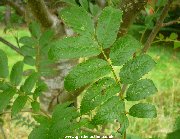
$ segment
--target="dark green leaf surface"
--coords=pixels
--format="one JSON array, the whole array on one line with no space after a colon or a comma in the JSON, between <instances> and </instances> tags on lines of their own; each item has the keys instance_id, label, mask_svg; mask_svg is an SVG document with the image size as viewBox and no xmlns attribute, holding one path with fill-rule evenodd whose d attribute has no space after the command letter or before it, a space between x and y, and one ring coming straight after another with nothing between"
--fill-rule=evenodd
<instances>
[{"instance_id":1,"label":"dark green leaf surface","mask_svg":"<svg viewBox=\"0 0 180 139\"><path fill-rule=\"evenodd\" d=\"M121 82L124 84L129 84L134 82L141 78L141 77L150 71L155 65L156 64L154 60L148 55L143 55L139 56L129 61L125 64L121 70L119 75L120 75Z\"/></svg>"},{"instance_id":2,"label":"dark green leaf surface","mask_svg":"<svg viewBox=\"0 0 180 139\"><path fill-rule=\"evenodd\" d=\"M10 101L12 99L16 92L14 89L10 88L8 89L7 89L4 91L0 93L0 112L1 112L6 108Z\"/></svg>"},{"instance_id":3,"label":"dark green leaf surface","mask_svg":"<svg viewBox=\"0 0 180 139\"><path fill-rule=\"evenodd\" d=\"M152 80L147 79L143 79L141 80L140 80L136 82L135 82L131 85L129 87L126 93L126 100L131 101L136 101L147 98L148 97L157 92L157 88L155 86Z\"/></svg>"},{"instance_id":4,"label":"dark green leaf surface","mask_svg":"<svg viewBox=\"0 0 180 139\"><path fill-rule=\"evenodd\" d=\"M49 57L52 59L70 59L84 57L88 57L95 56L101 53L100 52L100 51L97 44L92 40L86 37L79 36L81 37L70 37L62 39L56 41L51 44L50 43L51 48L49 52Z\"/></svg>"},{"instance_id":5,"label":"dark green leaf surface","mask_svg":"<svg viewBox=\"0 0 180 139\"><path fill-rule=\"evenodd\" d=\"M115 42L120 25L120 23L122 19L122 11L118 10L120 9L115 9L111 7L106 7L102 12L98 20L97 28L96 29L96 33L98 41L103 48L107 48L109 47Z\"/></svg>"},{"instance_id":6,"label":"dark green leaf surface","mask_svg":"<svg viewBox=\"0 0 180 139\"><path fill-rule=\"evenodd\" d=\"M16 100L14 102L12 108L12 114L11 112L12 116L14 116L20 112L24 107L28 99L28 97L26 96L18 96Z\"/></svg>"},{"instance_id":7,"label":"dark green leaf surface","mask_svg":"<svg viewBox=\"0 0 180 139\"><path fill-rule=\"evenodd\" d=\"M121 114L125 114L125 106L124 101L120 100L117 96L115 96L111 98L107 101L101 106L99 107L101 108L98 108L97 112L92 121L92 123L96 125L110 123L114 122L115 119L119 119L119 117Z\"/></svg>"},{"instance_id":8,"label":"dark green leaf surface","mask_svg":"<svg viewBox=\"0 0 180 139\"><path fill-rule=\"evenodd\" d=\"M117 131L120 132L122 134L125 132L129 125L129 121L127 116L125 114L121 114L121 116L120 114L118 120L121 126L121 128Z\"/></svg>"},{"instance_id":9,"label":"dark green leaf surface","mask_svg":"<svg viewBox=\"0 0 180 139\"><path fill-rule=\"evenodd\" d=\"M38 79L38 74L36 73L32 73L25 81L24 85L22 87L23 91L28 93L31 92L31 91L36 83Z\"/></svg>"},{"instance_id":10,"label":"dark green leaf surface","mask_svg":"<svg viewBox=\"0 0 180 139\"><path fill-rule=\"evenodd\" d=\"M23 54L25 56L35 56L35 49L31 47L27 46L22 46L20 49L20 50Z\"/></svg>"},{"instance_id":11,"label":"dark green leaf surface","mask_svg":"<svg viewBox=\"0 0 180 139\"><path fill-rule=\"evenodd\" d=\"M101 59L90 59L92 60L88 60L78 65L72 69L66 77L64 82L66 90L69 91L73 91L79 88L92 82L105 75L110 73L111 72L111 68L109 66L107 62Z\"/></svg>"},{"instance_id":12,"label":"dark green leaf surface","mask_svg":"<svg viewBox=\"0 0 180 139\"><path fill-rule=\"evenodd\" d=\"M82 35L87 35L91 37L94 33L94 25L93 21L90 16L84 8L76 6L72 6L74 7L67 8L60 11L60 15L67 25L68 25L76 32Z\"/></svg>"},{"instance_id":13,"label":"dark green leaf surface","mask_svg":"<svg viewBox=\"0 0 180 139\"><path fill-rule=\"evenodd\" d=\"M108 77L104 77L106 78L101 79L93 84L90 88L88 88L82 100L80 109L82 114L86 113L94 109L98 106L100 105L116 94L120 92L120 86L117 84L116 83L114 79Z\"/></svg>"},{"instance_id":14,"label":"dark green leaf surface","mask_svg":"<svg viewBox=\"0 0 180 139\"><path fill-rule=\"evenodd\" d=\"M10 76L10 80L13 85L18 86L20 83L22 79L23 73L23 67L24 63L22 61L18 61L20 62L15 63L12 68L12 70Z\"/></svg>"},{"instance_id":15,"label":"dark green leaf surface","mask_svg":"<svg viewBox=\"0 0 180 139\"><path fill-rule=\"evenodd\" d=\"M21 43L25 45L30 47L34 47L37 43L36 40L31 37L27 36L25 36L19 39L19 43Z\"/></svg>"},{"instance_id":16,"label":"dark green leaf surface","mask_svg":"<svg viewBox=\"0 0 180 139\"><path fill-rule=\"evenodd\" d=\"M0 78L6 78L7 77L9 73L8 66L8 60L7 56L4 51L0 49Z\"/></svg>"},{"instance_id":17,"label":"dark green leaf surface","mask_svg":"<svg viewBox=\"0 0 180 139\"><path fill-rule=\"evenodd\" d=\"M40 103L36 101L32 101L34 102L31 102L31 106L34 112L38 112L40 109Z\"/></svg>"},{"instance_id":18,"label":"dark green leaf surface","mask_svg":"<svg viewBox=\"0 0 180 139\"><path fill-rule=\"evenodd\" d=\"M39 41L39 45L42 47L48 44L48 42L49 44L54 34L55 33L51 30L48 30L44 32L43 33L40 38Z\"/></svg>"},{"instance_id":19,"label":"dark green leaf surface","mask_svg":"<svg viewBox=\"0 0 180 139\"><path fill-rule=\"evenodd\" d=\"M155 106L151 104L143 103L139 103L134 105L129 109L129 114L134 117L143 118L156 118L157 116L157 112Z\"/></svg>"},{"instance_id":20,"label":"dark green leaf surface","mask_svg":"<svg viewBox=\"0 0 180 139\"><path fill-rule=\"evenodd\" d=\"M129 35L125 35L127 36L121 37L113 44L113 45L110 52L110 57L113 65L118 66L120 66L125 63L131 58L132 58L133 54L134 53L138 50L137 49L141 48L142 44L133 37Z\"/></svg>"},{"instance_id":21,"label":"dark green leaf surface","mask_svg":"<svg viewBox=\"0 0 180 139\"><path fill-rule=\"evenodd\" d=\"M35 65L35 59L33 57L29 56L25 56L24 59L24 63L28 65L33 66Z\"/></svg>"},{"instance_id":22,"label":"dark green leaf surface","mask_svg":"<svg viewBox=\"0 0 180 139\"><path fill-rule=\"evenodd\" d=\"M33 22L29 25L29 29L31 32L32 36L38 39L39 38L41 34L41 30L40 26L37 22Z\"/></svg>"}]
</instances>

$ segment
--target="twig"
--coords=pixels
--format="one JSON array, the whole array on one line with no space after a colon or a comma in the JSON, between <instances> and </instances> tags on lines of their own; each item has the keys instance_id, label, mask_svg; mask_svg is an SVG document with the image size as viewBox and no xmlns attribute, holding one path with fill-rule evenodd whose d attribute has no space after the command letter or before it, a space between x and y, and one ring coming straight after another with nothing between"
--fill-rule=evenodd
<instances>
[{"instance_id":1,"label":"twig","mask_svg":"<svg viewBox=\"0 0 180 139\"><path fill-rule=\"evenodd\" d=\"M172 2L174 1L172 0L168 0L167 4L165 6L162 11L160 16L154 28L150 34L142 50L142 53L146 53L147 51L150 47L154 39L161 28L164 20L166 17L168 13L168 11Z\"/></svg>"},{"instance_id":2,"label":"twig","mask_svg":"<svg viewBox=\"0 0 180 139\"><path fill-rule=\"evenodd\" d=\"M18 47L17 47L3 38L1 36L0 38L0 42L4 43L6 45L15 51L19 54L23 56L25 56L23 54Z\"/></svg>"},{"instance_id":3,"label":"twig","mask_svg":"<svg viewBox=\"0 0 180 139\"><path fill-rule=\"evenodd\" d=\"M166 23L162 23L162 27L171 26L169 25L178 24L176 23L180 22L180 17L177 19Z\"/></svg>"}]
</instances>

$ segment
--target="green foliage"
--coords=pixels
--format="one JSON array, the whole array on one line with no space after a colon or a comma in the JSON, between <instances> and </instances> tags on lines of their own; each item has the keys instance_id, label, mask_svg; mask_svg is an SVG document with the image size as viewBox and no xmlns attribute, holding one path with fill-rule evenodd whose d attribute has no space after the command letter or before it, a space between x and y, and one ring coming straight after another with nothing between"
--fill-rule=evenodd
<instances>
[{"instance_id":1,"label":"green foliage","mask_svg":"<svg viewBox=\"0 0 180 139\"><path fill-rule=\"evenodd\" d=\"M150 104L144 103L140 103L133 105L129 110L129 114L134 117L143 118L156 118L157 116L157 114L155 106Z\"/></svg>"},{"instance_id":2,"label":"green foliage","mask_svg":"<svg viewBox=\"0 0 180 139\"><path fill-rule=\"evenodd\" d=\"M114 122L115 119L118 119L122 116L120 115L125 115L125 105L124 101L120 100L117 96L115 96L111 98L107 101L101 106L100 107L97 111L97 112L92 121L92 123L96 125L101 124L105 124Z\"/></svg>"},{"instance_id":3,"label":"green foliage","mask_svg":"<svg viewBox=\"0 0 180 139\"><path fill-rule=\"evenodd\" d=\"M12 116L14 116L20 112L24 107L28 99L28 97L26 96L18 96L14 102L12 108L12 113L11 111Z\"/></svg>"},{"instance_id":4,"label":"green foliage","mask_svg":"<svg viewBox=\"0 0 180 139\"><path fill-rule=\"evenodd\" d=\"M8 60L7 56L4 51L0 49L0 78L6 78L7 77L9 73L8 66Z\"/></svg>"},{"instance_id":5,"label":"green foliage","mask_svg":"<svg viewBox=\"0 0 180 139\"><path fill-rule=\"evenodd\" d=\"M68 59L84 57L88 57L95 56L101 53L95 41L92 40L87 37L81 36L77 36L79 37L70 37L61 39L56 41L51 44L51 48L49 52L49 57L52 59Z\"/></svg>"},{"instance_id":6,"label":"green foliage","mask_svg":"<svg viewBox=\"0 0 180 139\"><path fill-rule=\"evenodd\" d=\"M87 13L88 12L83 9L85 8L79 8L81 7L72 6L74 7L67 8L60 11L60 14L62 18L65 22L66 23L72 28L73 28L73 30L79 34L89 36L91 37L94 33L94 27L93 20L92 22L90 15ZM81 16L81 18L78 17Z\"/></svg>"},{"instance_id":7,"label":"green foliage","mask_svg":"<svg viewBox=\"0 0 180 139\"><path fill-rule=\"evenodd\" d=\"M33 111L38 112L40 109L40 103L36 101L32 101L34 102L31 102L31 106L33 110Z\"/></svg>"},{"instance_id":8,"label":"green foliage","mask_svg":"<svg viewBox=\"0 0 180 139\"><path fill-rule=\"evenodd\" d=\"M98 20L98 22L96 30L97 39L99 43L103 48L107 48L109 47L115 42L120 25L120 21L122 20L122 11L121 11L117 9L115 9L111 7L106 7L102 12Z\"/></svg>"},{"instance_id":9,"label":"green foliage","mask_svg":"<svg viewBox=\"0 0 180 139\"><path fill-rule=\"evenodd\" d=\"M144 79L140 80L136 82L135 82L131 85L129 87L126 93L126 100L131 101L138 101L142 99L144 99L157 92L157 90L153 82L152 81L152 80L147 79Z\"/></svg>"},{"instance_id":10,"label":"green foliage","mask_svg":"<svg viewBox=\"0 0 180 139\"><path fill-rule=\"evenodd\" d=\"M101 77L105 76L105 75L110 73L111 71L111 70L107 62L101 59L97 59L91 59L84 62L78 65L71 71L70 72L66 77L64 82L66 90L69 91L73 91L77 89L94 81Z\"/></svg>"},{"instance_id":11,"label":"green foliage","mask_svg":"<svg viewBox=\"0 0 180 139\"><path fill-rule=\"evenodd\" d=\"M89 87L85 93L85 94L82 100L80 109L82 114L86 113L94 109L105 102L106 101L113 96L120 92L120 87L114 80L114 79L108 77L104 77L106 78L103 78L94 83L91 87Z\"/></svg>"},{"instance_id":12,"label":"green foliage","mask_svg":"<svg viewBox=\"0 0 180 139\"><path fill-rule=\"evenodd\" d=\"M31 66L35 66L35 59L31 56L25 56L23 62L24 60L24 63Z\"/></svg>"},{"instance_id":13,"label":"green foliage","mask_svg":"<svg viewBox=\"0 0 180 139\"><path fill-rule=\"evenodd\" d=\"M24 85L21 86L22 91L27 92L25 93L30 93L31 91L34 87L34 86L36 83L38 79L38 73L33 73L25 80Z\"/></svg>"},{"instance_id":14,"label":"green foliage","mask_svg":"<svg viewBox=\"0 0 180 139\"><path fill-rule=\"evenodd\" d=\"M33 129L29 136L29 139L46 139L51 138L56 139L63 138L68 135L73 135L73 132L77 129L79 128L79 123L77 123L74 119L78 117L79 115L76 110L76 109L72 107L68 107L71 103L68 102L61 105L57 105L52 115L52 118L47 118L40 116L35 118L40 124L39 126Z\"/></svg>"},{"instance_id":15,"label":"green foliage","mask_svg":"<svg viewBox=\"0 0 180 139\"><path fill-rule=\"evenodd\" d=\"M120 66L128 61L137 50L137 49L141 48L141 43L138 41L133 37L129 35L125 35L127 36L121 37L113 44L113 45L111 49L110 56L111 60L113 65L118 66Z\"/></svg>"},{"instance_id":16,"label":"green foliage","mask_svg":"<svg viewBox=\"0 0 180 139\"><path fill-rule=\"evenodd\" d=\"M29 29L33 37L37 38L36 39L40 37L41 33L41 29L39 24L37 22L33 22L29 25Z\"/></svg>"},{"instance_id":17,"label":"green foliage","mask_svg":"<svg viewBox=\"0 0 180 139\"><path fill-rule=\"evenodd\" d=\"M87 11L88 11L89 5L89 0L79 0L80 3L83 8Z\"/></svg>"},{"instance_id":18,"label":"green foliage","mask_svg":"<svg viewBox=\"0 0 180 139\"><path fill-rule=\"evenodd\" d=\"M18 86L20 83L22 79L23 73L23 67L24 63L22 61L18 61L20 62L15 63L13 67L12 66L12 70L10 76L10 80L13 85Z\"/></svg>"},{"instance_id":19,"label":"green foliage","mask_svg":"<svg viewBox=\"0 0 180 139\"><path fill-rule=\"evenodd\" d=\"M1 103L0 108L0 112L2 112L8 105L10 101L13 97L15 94L16 93L14 89L10 87L10 88L7 89L0 93L0 105Z\"/></svg>"},{"instance_id":20,"label":"green foliage","mask_svg":"<svg viewBox=\"0 0 180 139\"><path fill-rule=\"evenodd\" d=\"M36 43L35 39L31 37L25 36L19 39L19 43L23 44L23 45L31 47L35 45Z\"/></svg>"},{"instance_id":21,"label":"green foliage","mask_svg":"<svg viewBox=\"0 0 180 139\"><path fill-rule=\"evenodd\" d=\"M141 78L144 74L148 73L155 65L156 64L154 60L148 55L142 55L140 56L139 56L133 59L128 61L123 67L120 72L121 82L127 84L132 83L136 81Z\"/></svg>"}]
</instances>

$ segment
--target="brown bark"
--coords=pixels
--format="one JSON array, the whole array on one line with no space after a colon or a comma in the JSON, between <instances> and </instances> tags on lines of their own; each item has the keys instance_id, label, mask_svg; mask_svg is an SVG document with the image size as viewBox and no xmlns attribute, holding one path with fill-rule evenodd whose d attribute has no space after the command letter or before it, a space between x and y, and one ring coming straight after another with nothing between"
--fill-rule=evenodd
<instances>
[{"instance_id":1,"label":"brown bark","mask_svg":"<svg viewBox=\"0 0 180 139\"><path fill-rule=\"evenodd\" d=\"M6 5L5 18L4 17L5 22L5 26L6 25L10 24L11 12L11 7L8 5Z\"/></svg>"}]
</instances>

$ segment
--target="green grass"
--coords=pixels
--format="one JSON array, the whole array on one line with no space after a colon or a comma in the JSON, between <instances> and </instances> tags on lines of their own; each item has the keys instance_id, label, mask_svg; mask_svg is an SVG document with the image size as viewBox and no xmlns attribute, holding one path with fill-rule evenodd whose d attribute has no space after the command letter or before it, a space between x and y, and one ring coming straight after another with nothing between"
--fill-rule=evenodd
<instances>
[{"instance_id":1,"label":"green grass","mask_svg":"<svg viewBox=\"0 0 180 139\"><path fill-rule=\"evenodd\" d=\"M137 119L129 116L130 120L130 125L127 132L131 134L134 134L142 137L143 138L158 137L161 139L165 138L166 134L171 131L172 131L175 118L177 117L180 112L179 104L180 100L180 94L179 96L180 90L180 78L179 80L180 74L180 52L174 50L171 46L167 45L165 46L152 46L150 50L149 49L149 53L157 63L156 67L150 73L146 75L147 78L151 78L154 82L158 89L159 90L157 94L148 99L147 101L156 105L158 112L158 117L155 119ZM11 68L14 63L18 61L23 59L24 58L0 42L0 49L2 49L7 53L9 61L9 67ZM0 29L0 36L1 36L9 41L15 45L17 45L15 39L12 34L13 33L8 32L7 34L3 33L3 29ZM29 35L29 33L26 29L22 28L12 32L20 37L22 36ZM16 127L20 130L14 129L17 130L14 134L21 134L21 127ZM132 102L134 103L128 103L127 108L131 106L137 102ZM16 135L13 136L16 137Z\"/></svg>"}]
</instances>

